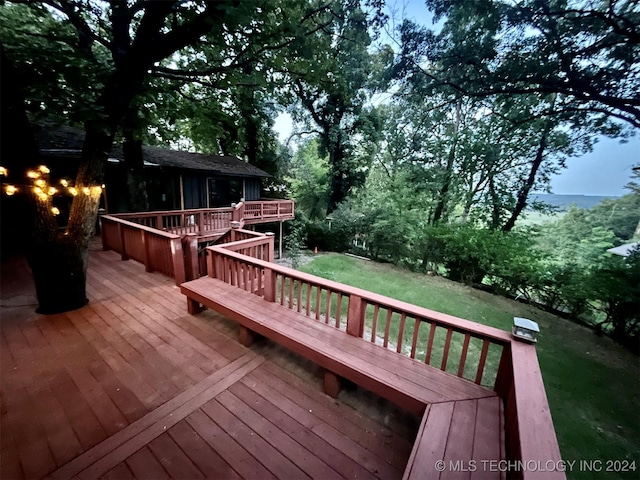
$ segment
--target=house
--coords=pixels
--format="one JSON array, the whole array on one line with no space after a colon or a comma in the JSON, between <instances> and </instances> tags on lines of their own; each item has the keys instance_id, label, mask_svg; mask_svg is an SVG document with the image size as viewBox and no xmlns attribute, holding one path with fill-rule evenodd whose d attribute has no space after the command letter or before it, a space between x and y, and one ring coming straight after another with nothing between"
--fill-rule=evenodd
<instances>
[{"instance_id":1,"label":"house","mask_svg":"<svg viewBox=\"0 0 640 480\"><path fill-rule=\"evenodd\" d=\"M194 153L151 146L143 146L142 151L150 210L177 210L222 207L238 202L242 198L248 201L260 199L262 194L262 179L270 177L268 173L235 157ZM43 163L47 165L56 176L74 178L84 139L84 131L66 126L52 127L46 125L40 128L36 135ZM105 175L106 207L110 214L127 211L127 188L124 179L126 175L122 146L114 144L109 156Z\"/></svg>"}]
</instances>

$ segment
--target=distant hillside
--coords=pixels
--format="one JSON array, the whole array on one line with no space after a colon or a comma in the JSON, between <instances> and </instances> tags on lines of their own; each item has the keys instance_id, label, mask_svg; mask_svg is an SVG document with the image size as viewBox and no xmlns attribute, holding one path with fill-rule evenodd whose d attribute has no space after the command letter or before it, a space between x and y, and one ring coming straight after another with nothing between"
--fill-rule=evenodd
<instances>
[{"instance_id":1,"label":"distant hillside","mask_svg":"<svg viewBox=\"0 0 640 480\"><path fill-rule=\"evenodd\" d=\"M590 209L606 199L615 198L619 198L614 196L609 197L605 196L577 195L544 194L532 194L530 197L531 200L535 200L547 203L562 210L567 210L571 205L575 204L577 207L585 209Z\"/></svg>"}]
</instances>

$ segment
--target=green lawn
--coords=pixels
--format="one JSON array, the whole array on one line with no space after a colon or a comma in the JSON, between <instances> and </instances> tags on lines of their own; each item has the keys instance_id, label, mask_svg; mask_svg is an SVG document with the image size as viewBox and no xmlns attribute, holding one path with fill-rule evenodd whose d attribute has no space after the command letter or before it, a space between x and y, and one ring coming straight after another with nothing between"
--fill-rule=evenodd
<instances>
[{"instance_id":1,"label":"green lawn","mask_svg":"<svg viewBox=\"0 0 640 480\"><path fill-rule=\"evenodd\" d=\"M590 330L563 319L520 303L469 288L442 278L411 273L389 265L374 263L336 254L319 255L314 261L300 268L302 271L446 313L510 331L513 316L530 318L538 322L541 329L537 349L563 459L592 461L623 460L636 461L636 471L624 473L601 472L596 475L591 472L571 472L568 478L640 478L640 359L607 339L594 335Z\"/></svg>"}]
</instances>

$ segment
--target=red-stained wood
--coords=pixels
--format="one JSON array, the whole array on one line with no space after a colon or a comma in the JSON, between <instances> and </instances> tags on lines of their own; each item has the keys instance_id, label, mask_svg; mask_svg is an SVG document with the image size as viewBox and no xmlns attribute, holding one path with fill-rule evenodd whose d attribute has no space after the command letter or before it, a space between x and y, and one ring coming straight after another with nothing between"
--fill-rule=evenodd
<instances>
[{"instance_id":1,"label":"red-stained wood","mask_svg":"<svg viewBox=\"0 0 640 480\"><path fill-rule=\"evenodd\" d=\"M433 349L433 345L437 326L435 322L430 322L430 327L427 347L425 357L425 363L430 365Z\"/></svg>"},{"instance_id":2,"label":"red-stained wood","mask_svg":"<svg viewBox=\"0 0 640 480\"><path fill-rule=\"evenodd\" d=\"M390 308L389 310L388 308L386 317L384 334L383 345L386 348L388 345L389 335L393 312Z\"/></svg>"},{"instance_id":3,"label":"red-stained wood","mask_svg":"<svg viewBox=\"0 0 640 480\"><path fill-rule=\"evenodd\" d=\"M448 402L430 405L424 416L413 450L403 477L405 479L413 479L432 478L440 475L435 469L435 462L444 459L454 407L454 402Z\"/></svg>"},{"instance_id":4,"label":"red-stained wood","mask_svg":"<svg viewBox=\"0 0 640 480\"><path fill-rule=\"evenodd\" d=\"M268 398L262 397L243 382L231 386L230 391L261 415L286 433L294 440L335 471L327 478L332 478L338 475L348 478L355 478L373 480L375 477L358 463L347 456L340 450L300 424L294 417L288 415L275 404L270 402Z\"/></svg>"},{"instance_id":5,"label":"red-stained wood","mask_svg":"<svg viewBox=\"0 0 640 480\"><path fill-rule=\"evenodd\" d=\"M331 314L332 292L329 290L327 290L326 295L325 317L325 324L329 324L329 322Z\"/></svg>"},{"instance_id":6,"label":"red-stained wood","mask_svg":"<svg viewBox=\"0 0 640 480\"><path fill-rule=\"evenodd\" d=\"M457 376L462 377L464 373L464 370L467 356L469 343L470 339L470 335L465 333L461 354L461 356L458 368Z\"/></svg>"},{"instance_id":7,"label":"red-stained wood","mask_svg":"<svg viewBox=\"0 0 640 480\"><path fill-rule=\"evenodd\" d=\"M257 478L269 480L277 478L266 468L239 443L238 440L229 434L201 410L197 410L186 418L186 421L220 457L224 458L229 464L231 468L235 471L243 478Z\"/></svg>"},{"instance_id":8,"label":"red-stained wood","mask_svg":"<svg viewBox=\"0 0 640 480\"><path fill-rule=\"evenodd\" d=\"M228 479L239 479L240 477L218 453L209 446L197 432L188 424L186 420L182 420L167 432L176 443L205 477L215 479L221 478Z\"/></svg>"},{"instance_id":9,"label":"red-stained wood","mask_svg":"<svg viewBox=\"0 0 640 480\"><path fill-rule=\"evenodd\" d=\"M265 364L265 368L258 369L241 382L270 402L283 412L293 418L303 427L311 430L317 436L337 449L344 455L357 462L369 471L382 478L391 478L398 477L405 465L412 445L404 439L362 416L354 416L358 413L346 407L351 413L344 412L340 416L335 409L335 404L329 404L313 395L321 394L300 386L298 381L277 367Z\"/></svg>"},{"instance_id":10,"label":"red-stained wood","mask_svg":"<svg viewBox=\"0 0 640 480\"><path fill-rule=\"evenodd\" d=\"M336 309L335 326L336 328L340 328L341 317L342 301L342 294L339 292L337 292L337 300Z\"/></svg>"},{"instance_id":11,"label":"red-stained wood","mask_svg":"<svg viewBox=\"0 0 640 480\"><path fill-rule=\"evenodd\" d=\"M307 283L306 298L305 313L307 317L310 317L311 297L311 293L312 285L309 283Z\"/></svg>"},{"instance_id":12,"label":"red-stained wood","mask_svg":"<svg viewBox=\"0 0 640 480\"><path fill-rule=\"evenodd\" d=\"M303 471L244 423L242 418L236 417L219 402L215 398L202 407L202 411L217 424L228 434L236 439L244 448L277 477L282 479L291 478L308 478Z\"/></svg>"},{"instance_id":13,"label":"red-stained wood","mask_svg":"<svg viewBox=\"0 0 640 480\"><path fill-rule=\"evenodd\" d=\"M148 447L155 457L159 460L163 467L172 478L186 478L193 479L206 478L174 441L168 433L161 435L149 442Z\"/></svg>"},{"instance_id":14,"label":"red-stained wood","mask_svg":"<svg viewBox=\"0 0 640 480\"><path fill-rule=\"evenodd\" d=\"M481 384L482 379L487 356L490 343L489 341L485 339L482 346L480 359L478 364L477 371L475 379L475 384Z\"/></svg>"},{"instance_id":15,"label":"red-stained wood","mask_svg":"<svg viewBox=\"0 0 640 480\"><path fill-rule=\"evenodd\" d=\"M132 472L135 477L140 480L162 480L170 478L168 474L162 465L148 448L149 447L144 447L127 459L126 464Z\"/></svg>"},{"instance_id":16,"label":"red-stained wood","mask_svg":"<svg viewBox=\"0 0 640 480\"><path fill-rule=\"evenodd\" d=\"M328 370L324 370L323 391L328 395L333 398L337 398L340 392L341 388L341 384L340 377Z\"/></svg>"},{"instance_id":17,"label":"red-stained wood","mask_svg":"<svg viewBox=\"0 0 640 480\"><path fill-rule=\"evenodd\" d=\"M293 311L263 301L259 298L245 293L216 280L205 278L184 284L181 288L184 293L252 330L285 346L340 376L345 377L366 388L414 412L422 412L425 404L431 402L496 395L495 393L454 376L449 375L377 346L319 323L308 321L306 317ZM274 323L273 318L279 319Z\"/></svg>"},{"instance_id":18,"label":"red-stained wood","mask_svg":"<svg viewBox=\"0 0 640 480\"><path fill-rule=\"evenodd\" d=\"M252 429L257 434L264 439L293 464L311 478L331 478L336 476L337 472L313 455L287 434L281 430L280 425L274 424L253 409L253 405L247 404L233 394L228 391L218 396L217 401L235 416Z\"/></svg>"},{"instance_id":19,"label":"red-stained wood","mask_svg":"<svg viewBox=\"0 0 640 480\"><path fill-rule=\"evenodd\" d=\"M402 312L401 316L398 335L396 353L401 353L402 352L402 348L404 331L405 328L406 314Z\"/></svg>"},{"instance_id":20,"label":"red-stained wood","mask_svg":"<svg viewBox=\"0 0 640 480\"><path fill-rule=\"evenodd\" d=\"M440 480L460 480L469 478L469 471L472 459L477 460L474 456L474 442L475 438L474 433L476 429L478 406L478 400L468 400L455 402L444 456L442 459L447 467L440 476ZM464 468L458 470L452 468L448 468L452 465L460 465ZM482 463L478 461L478 468L482 470ZM490 475L483 478L489 479ZM423 436L423 441L427 440ZM485 471L481 472L486 475Z\"/></svg>"},{"instance_id":21,"label":"red-stained wood","mask_svg":"<svg viewBox=\"0 0 640 480\"><path fill-rule=\"evenodd\" d=\"M318 320L320 319L321 307L321 289L320 287L316 285L316 294L315 315L315 319Z\"/></svg>"},{"instance_id":22,"label":"red-stained wood","mask_svg":"<svg viewBox=\"0 0 640 480\"><path fill-rule=\"evenodd\" d=\"M243 346L247 347L251 346L254 342L255 338L255 336L253 332L247 328L243 326L241 326L239 330L239 341Z\"/></svg>"},{"instance_id":23,"label":"red-stained wood","mask_svg":"<svg viewBox=\"0 0 640 480\"><path fill-rule=\"evenodd\" d=\"M451 328L449 328L446 335L444 347L442 360L440 369L444 371L446 371L448 360L449 352L451 344L452 334L453 332Z\"/></svg>"},{"instance_id":24,"label":"red-stained wood","mask_svg":"<svg viewBox=\"0 0 640 480\"><path fill-rule=\"evenodd\" d=\"M481 399L477 401L477 412L474 433L473 459L482 467L482 460L491 459L498 459L502 457L502 449L501 440L502 436L500 430L501 425L500 414L500 399L496 397L492 399ZM492 471L487 468L478 468L476 471L471 473L471 480L490 478L500 479L500 471Z\"/></svg>"},{"instance_id":25,"label":"red-stained wood","mask_svg":"<svg viewBox=\"0 0 640 480\"><path fill-rule=\"evenodd\" d=\"M415 359L418 339L419 337L419 331L421 323L422 323L420 319L416 318L414 320L414 327L412 341L412 345L411 349L410 358Z\"/></svg>"},{"instance_id":26,"label":"red-stained wood","mask_svg":"<svg viewBox=\"0 0 640 480\"><path fill-rule=\"evenodd\" d=\"M389 308L394 311L405 312L407 316L423 318L428 321L432 321L447 328L451 327L455 331L464 333L469 332L475 337L488 339L495 343L502 344L511 342L511 333L474 322L420 307L361 289L318 277L285 267L252 258L233 252L225 250L223 246L207 247L218 252L225 256L264 267L272 268L280 274L319 286L322 289L327 289L335 292L339 291L346 295L356 294L368 303L377 304L384 308Z\"/></svg>"},{"instance_id":27,"label":"red-stained wood","mask_svg":"<svg viewBox=\"0 0 640 480\"><path fill-rule=\"evenodd\" d=\"M376 344L377 326L379 311L379 305L375 303L374 310L372 323L371 342Z\"/></svg>"}]
</instances>

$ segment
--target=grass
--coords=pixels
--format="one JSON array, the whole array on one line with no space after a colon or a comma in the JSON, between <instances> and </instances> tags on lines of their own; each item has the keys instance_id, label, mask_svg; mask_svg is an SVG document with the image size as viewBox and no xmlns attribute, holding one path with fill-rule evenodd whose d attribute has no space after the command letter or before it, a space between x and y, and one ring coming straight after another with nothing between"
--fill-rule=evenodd
<instances>
[{"instance_id":1,"label":"grass","mask_svg":"<svg viewBox=\"0 0 640 480\"><path fill-rule=\"evenodd\" d=\"M570 461L602 461L604 467L607 461L623 460L635 461L636 472L569 472L568 477L572 479L591 479L638 478L640 469L640 359L608 339L594 335L592 331L568 321L526 305L470 288L445 279L408 272L393 266L364 261L337 254L319 255L314 261L300 268L305 272L422 306L509 331L515 315L538 321L541 329L537 350L550 406L563 459Z\"/></svg>"}]
</instances>

